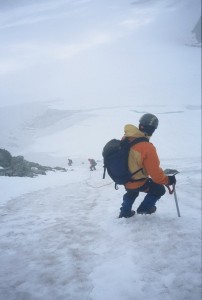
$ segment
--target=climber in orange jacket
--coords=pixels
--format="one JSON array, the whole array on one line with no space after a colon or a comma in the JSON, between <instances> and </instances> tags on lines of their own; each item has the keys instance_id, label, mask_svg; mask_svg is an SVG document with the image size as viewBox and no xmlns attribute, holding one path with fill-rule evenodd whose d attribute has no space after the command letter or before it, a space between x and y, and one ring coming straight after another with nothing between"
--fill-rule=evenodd
<instances>
[{"instance_id":1,"label":"climber in orange jacket","mask_svg":"<svg viewBox=\"0 0 202 300\"><path fill-rule=\"evenodd\" d=\"M124 218L132 217L136 212L132 210L132 206L135 200L138 196L140 191L141 192L147 193L144 199L138 208L137 211L138 214L151 214L155 212L156 208L155 204L165 193L165 189L164 185L172 185L176 183L176 179L175 176L166 176L160 166L160 162L155 148L152 143L144 141L141 142L136 144L130 149L128 161L129 170L133 173L135 172L132 178L134 181L129 182L125 184L126 192L123 197L123 201L122 205L120 209L120 213L119 218L126 217ZM156 116L148 113L143 115L140 119L139 128L133 125L129 124L125 126L124 131L125 133L123 139L127 139L132 142L135 138L146 137L149 139L157 128L158 126L158 120Z\"/></svg>"}]
</instances>

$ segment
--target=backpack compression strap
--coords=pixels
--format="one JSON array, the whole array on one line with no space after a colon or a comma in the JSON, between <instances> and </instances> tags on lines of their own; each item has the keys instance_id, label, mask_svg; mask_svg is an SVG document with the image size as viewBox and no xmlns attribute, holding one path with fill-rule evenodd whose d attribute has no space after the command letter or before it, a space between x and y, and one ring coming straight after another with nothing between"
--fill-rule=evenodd
<instances>
[{"instance_id":1,"label":"backpack compression strap","mask_svg":"<svg viewBox=\"0 0 202 300\"><path fill-rule=\"evenodd\" d=\"M103 179L105 179L106 170L106 166L104 164L104 166Z\"/></svg>"}]
</instances>

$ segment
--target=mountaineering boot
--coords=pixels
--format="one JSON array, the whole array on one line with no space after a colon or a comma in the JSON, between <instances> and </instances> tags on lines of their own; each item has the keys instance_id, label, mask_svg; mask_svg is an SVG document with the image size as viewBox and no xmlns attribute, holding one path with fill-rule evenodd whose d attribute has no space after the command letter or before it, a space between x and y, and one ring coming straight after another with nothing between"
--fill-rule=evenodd
<instances>
[{"instance_id":1,"label":"mountaineering boot","mask_svg":"<svg viewBox=\"0 0 202 300\"><path fill-rule=\"evenodd\" d=\"M120 211L119 218L125 217L123 218L129 218L133 216L134 214L135 216L135 211L131 210L130 212L126 214L125 212L125 215L122 211L121 213Z\"/></svg>"},{"instance_id":2,"label":"mountaineering boot","mask_svg":"<svg viewBox=\"0 0 202 300\"><path fill-rule=\"evenodd\" d=\"M138 208L137 210L137 214L150 214L155 213L157 208L155 207L157 206L152 206L152 207L146 210L142 210Z\"/></svg>"}]
</instances>

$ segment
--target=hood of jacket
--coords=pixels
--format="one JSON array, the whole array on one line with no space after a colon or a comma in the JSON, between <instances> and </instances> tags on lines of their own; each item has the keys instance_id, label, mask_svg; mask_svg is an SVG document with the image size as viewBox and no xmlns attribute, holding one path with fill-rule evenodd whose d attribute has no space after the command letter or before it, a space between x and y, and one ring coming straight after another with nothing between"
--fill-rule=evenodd
<instances>
[{"instance_id":1,"label":"hood of jacket","mask_svg":"<svg viewBox=\"0 0 202 300\"><path fill-rule=\"evenodd\" d=\"M146 133L141 132L137 127L131 124L128 124L124 126L124 137L127 138L134 138L145 137L150 138L146 135L144 134Z\"/></svg>"}]
</instances>

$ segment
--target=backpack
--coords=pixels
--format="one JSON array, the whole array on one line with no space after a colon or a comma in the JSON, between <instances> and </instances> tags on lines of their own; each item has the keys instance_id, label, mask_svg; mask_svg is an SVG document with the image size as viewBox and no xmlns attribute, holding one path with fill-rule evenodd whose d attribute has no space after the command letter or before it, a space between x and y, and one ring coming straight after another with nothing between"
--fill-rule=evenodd
<instances>
[{"instance_id":1,"label":"backpack","mask_svg":"<svg viewBox=\"0 0 202 300\"><path fill-rule=\"evenodd\" d=\"M106 169L108 174L115 183L115 189L117 189L117 184L122 185L130 181L138 181L143 179L136 180L132 179L132 176L142 170L142 168L137 170L133 173L130 172L128 166L128 157L130 149L132 146L140 142L146 141L146 142L150 141L145 137L139 137L141 138L136 138L134 141L130 142L126 139L127 140L121 140L113 139L108 142L104 147L102 153L104 161L104 167L103 180L105 177L106 171Z\"/></svg>"}]
</instances>

